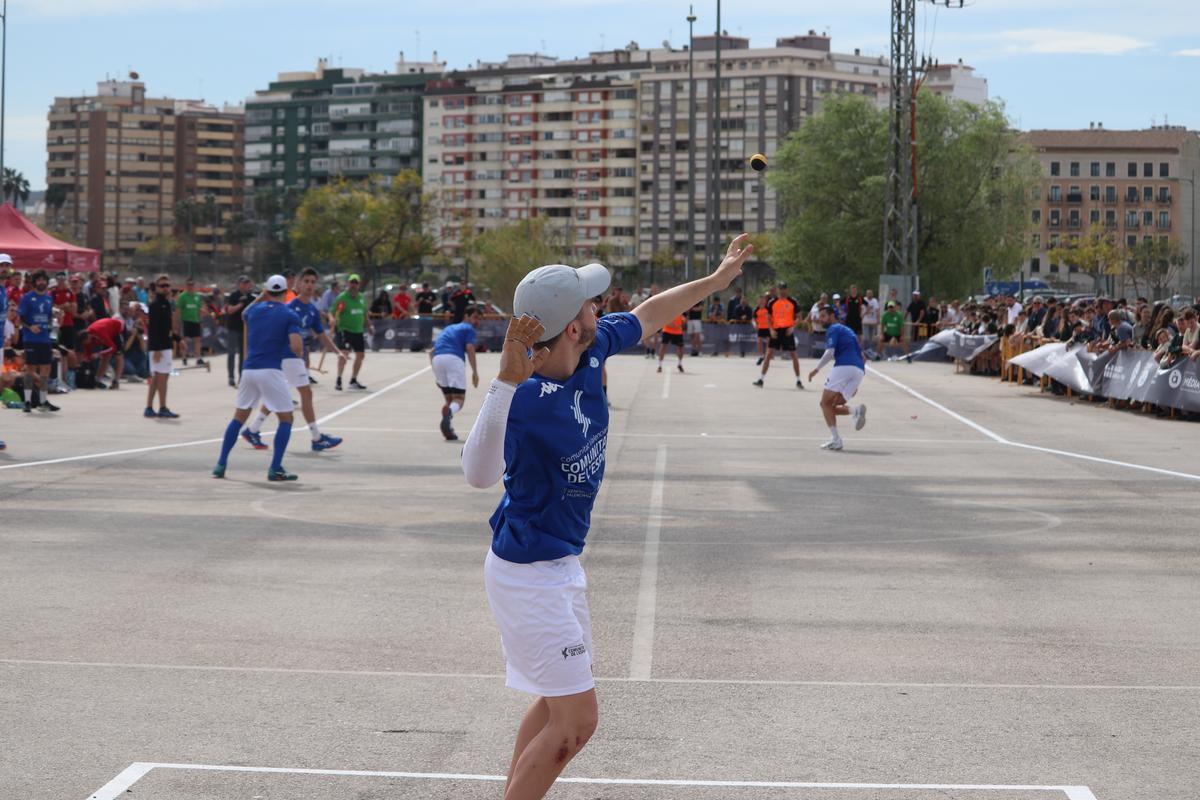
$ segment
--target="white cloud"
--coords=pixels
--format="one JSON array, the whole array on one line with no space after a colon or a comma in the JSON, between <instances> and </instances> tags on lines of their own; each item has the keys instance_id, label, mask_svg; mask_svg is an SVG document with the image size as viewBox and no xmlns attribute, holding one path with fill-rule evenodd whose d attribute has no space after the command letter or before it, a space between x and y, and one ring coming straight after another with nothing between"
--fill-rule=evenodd
<instances>
[{"instance_id":1,"label":"white cloud","mask_svg":"<svg viewBox=\"0 0 1200 800\"><path fill-rule=\"evenodd\" d=\"M996 37L1004 43L1004 48L1011 53L1093 55L1119 55L1151 46L1149 42L1126 35L1069 30L1049 29L1020 29L999 32Z\"/></svg>"},{"instance_id":2,"label":"white cloud","mask_svg":"<svg viewBox=\"0 0 1200 800\"><path fill-rule=\"evenodd\" d=\"M35 143L45 146L47 130L47 115L7 115L5 121L5 138L7 142L18 142Z\"/></svg>"},{"instance_id":3,"label":"white cloud","mask_svg":"<svg viewBox=\"0 0 1200 800\"><path fill-rule=\"evenodd\" d=\"M1174 55L1188 57L1200 57L1200 48L1192 48L1190 49L1185 49L1174 52Z\"/></svg>"}]
</instances>

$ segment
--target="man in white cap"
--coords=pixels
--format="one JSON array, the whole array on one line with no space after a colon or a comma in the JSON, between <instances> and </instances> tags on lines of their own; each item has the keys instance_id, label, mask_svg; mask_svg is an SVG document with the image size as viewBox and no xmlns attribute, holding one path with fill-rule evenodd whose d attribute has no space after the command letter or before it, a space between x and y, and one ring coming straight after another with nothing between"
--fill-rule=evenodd
<instances>
[{"instance_id":1,"label":"man in white cap","mask_svg":"<svg viewBox=\"0 0 1200 800\"><path fill-rule=\"evenodd\" d=\"M593 505L603 477L609 413L600 383L605 359L634 345L701 300L728 288L753 250L743 234L734 239L715 273L645 299L632 313L609 314L598 320L592 298L604 294L612 278L605 267L594 263L577 270L563 265L544 266L529 273L519 284L513 302L514 315L505 338L498 377L492 383L464 449L462 463L469 485L485 489L503 478L505 493L490 522L494 537L485 564L485 586L506 655L507 686L536 695L518 730L504 800L535 800L544 796L568 762L582 749L596 728L598 713L592 670L592 643L584 573L579 562Z\"/></svg>"},{"instance_id":2,"label":"man in white cap","mask_svg":"<svg viewBox=\"0 0 1200 800\"><path fill-rule=\"evenodd\" d=\"M267 280L263 293L243 311L243 321L246 329L247 349L243 370L238 385L235 413L224 434L219 460L212 473L215 478L224 478L228 458L251 411L260 403L267 409L276 413L279 422L274 439L273 457L267 476L269 481L293 481L298 478L283 468L282 459L289 440L293 421L293 408L289 384L283 370L283 360L293 358L303 359L304 351L299 317L282 302L289 285L282 275L274 275Z\"/></svg>"}]
</instances>

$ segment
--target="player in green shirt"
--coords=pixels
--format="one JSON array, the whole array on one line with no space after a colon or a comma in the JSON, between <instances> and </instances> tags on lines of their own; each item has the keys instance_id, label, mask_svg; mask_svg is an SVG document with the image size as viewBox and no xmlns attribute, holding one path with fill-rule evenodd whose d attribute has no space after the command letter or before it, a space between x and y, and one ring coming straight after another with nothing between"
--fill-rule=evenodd
<instances>
[{"instance_id":1,"label":"player in green shirt","mask_svg":"<svg viewBox=\"0 0 1200 800\"><path fill-rule=\"evenodd\" d=\"M179 293L176 299L176 304L182 328L183 364L187 366L187 358L189 351L194 353L197 357L197 364L201 365L205 363L202 357L202 331L200 317L203 300L200 294L196 293L194 279L188 278L185 284L185 290Z\"/></svg>"},{"instance_id":2,"label":"player in green shirt","mask_svg":"<svg viewBox=\"0 0 1200 800\"><path fill-rule=\"evenodd\" d=\"M879 352L885 357L890 357L894 345L899 347L900 351L904 352L904 318L898 307L893 301L889 301L881 319L881 331Z\"/></svg>"},{"instance_id":3,"label":"player in green shirt","mask_svg":"<svg viewBox=\"0 0 1200 800\"><path fill-rule=\"evenodd\" d=\"M373 328L367 314L365 299L360 292L360 278L356 273L348 277L348 288L335 299L332 312L333 323L337 336L337 343L342 351L354 350L354 361L349 388L361 390L367 389L357 380L365 355L365 345L364 326L368 334L373 335ZM339 356L335 390L342 390L343 386L342 380L344 368L347 360L346 356Z\"/></svg>"}]
</instances>

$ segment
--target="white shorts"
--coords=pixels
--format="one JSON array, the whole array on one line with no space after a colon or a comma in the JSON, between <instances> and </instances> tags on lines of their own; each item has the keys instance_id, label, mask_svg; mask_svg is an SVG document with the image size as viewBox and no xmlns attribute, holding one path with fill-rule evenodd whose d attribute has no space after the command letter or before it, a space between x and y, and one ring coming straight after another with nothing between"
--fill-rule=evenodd
<instances>
[{"instance_id":1,"label":"white shorts","mask_svg":"<svg viewBox=\"0 0 1200 800\"><path fill-rule=\"evenodd\" d=\"M521 564L505 561L489 550L484 567L485 586L489 603L498 626L506 659L506 686L542 697L556 697L581 693L593 689L591 624L586 595L586 577L577 557L571 556L555 560Z\"/></svg>"},{"instance_id":2,"label":"white shorts","mask_svg":"<svg viewBox=\"0 0 1200 800\"><path fill-rule=\"evenodd\" d=\"M149 365L151 373L164 374L170 375L172 368L172 350L163 350L161 351L155 351L150 353L150 361ZM161 357L157 362L154 357L155 352L159 353Z\"/></svg>"},{"instance_id":3,"label":"white shorts","mask_svg":"<svg viewBox=\"0 0 1200 800\"><path fill-rule=\"evenodd\" d=\"M299 358L289 358L282 361L282 370L289 385L293 388L298 389L306 387L310 385L310 379L307 367L304 360Z\"/></svg>"},{"instance_id":4,"label":"white shorts","mask_svg":"<svg viewBox=\"0 0 1200 800\"><path fill-rule=\"evenodd\" d=\"M689 334L701 334L703 330L702 325L702 320L694 319L689 319L687 322L686 332Z\"/></svg>"},{"instance_id":5,"label":"white shorts","mask_svg":"<svg viewBox=\"0 0 1200 800\"><path fill-rule=\"evenodd\" d=\"M443 389L456 389L465 394L467 385L466 378L466 361L452 354L441 354L433 356L432 363L432 369L435 380L438 386Z\"/></svg>"},{"instance_id":6,"label":"white shorts","mask_svg":"<svg viewBox=\"0 0 1200 800\"><path fill-rule=\"evenodd\" d=\"M856 393L865 375L864 370L854 366L845 365L833 367L826 381L824 389L839 393L847 400L851 399Z\"/></svg>"},{"instance_id":7,"label":"white shorts","mask_svg":"<svg viewBox=\"0 0 1200 800\"><path fill-rule=\"evenodd\" d=\"M260 403L270 411L276 413L293 411L293 406L289 386L282 370L270 369L247 369L242 372L238 385L236 409L256 409Z\"/></svg>"}]
</instances>

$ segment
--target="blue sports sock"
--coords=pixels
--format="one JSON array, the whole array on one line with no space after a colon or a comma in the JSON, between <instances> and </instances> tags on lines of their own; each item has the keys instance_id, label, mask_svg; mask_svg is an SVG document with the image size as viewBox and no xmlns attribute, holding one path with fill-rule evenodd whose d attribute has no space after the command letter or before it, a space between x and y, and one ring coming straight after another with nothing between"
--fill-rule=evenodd
<instances>
[{"instance_id":1,"label":"blue sports sock","mask_svg":"<svg viewBox=\"0 0 1200 800\"><path fill-rule=\"evenodd\" d=\"M221 466L225 466L229 455L236 443L242 427L242 423L238 422L235 417L228 425L224 434L221 451L218 463Z\"/></svg>"},{"instance_id":2,"label":"blue sports sock","mask_svg":"<svg viewBox=\"0 0 1200 800\"><path fill-rule=\"evenodd\" d=\"M277 471L282 469L282 459L287 446L292 428L292 423L288 422L280 422L275 433L274 442L273 458L270 467L272 471Z\"/></svg>"}]
</instances>

